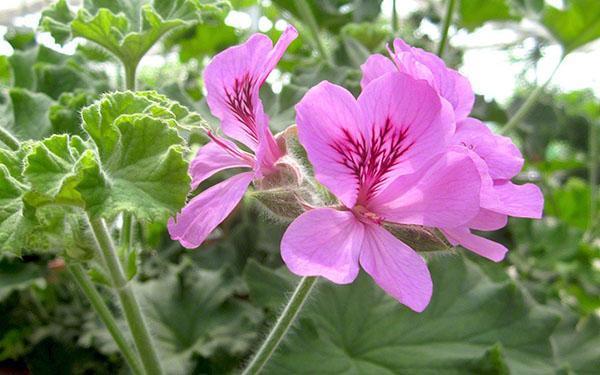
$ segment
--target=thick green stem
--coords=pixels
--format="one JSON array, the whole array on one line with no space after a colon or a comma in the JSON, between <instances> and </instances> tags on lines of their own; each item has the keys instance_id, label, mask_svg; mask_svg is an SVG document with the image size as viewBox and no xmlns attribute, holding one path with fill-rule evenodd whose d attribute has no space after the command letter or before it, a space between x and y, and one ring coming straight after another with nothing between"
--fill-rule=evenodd
<instances>
[{"instance_id":1,"label":"thick green stem","mask_svg":"<svg viewBox=\"0 0 600 375\"><path fill-rule=\"evenodd\" d=\"M125 73L126 89L132 91L136 91L136 78L137 64L127 64L123 63L124 69L125 69Z\"/></svg>"},{"instance_id":2,"label":"thick green stem","mask_svg":"<svg viewBox=\"0 0 600 375\"><path fill-rule=\"evenodd\" d=\"M514 130L529 112L537 101L539 97L544 91L547 86L550 82L559 68L566 55L564 55L560 60L555 68L551 74L547 79L542 85L537 87L532 91L523 104L517 111L509 120L506 124L501 130L501 134L506 134Z\"/></svg>"},{"instance_id":3,"label":"thick green stem","mask_svg":"<svg viewBox=\"0 0 600 375\"><path fill-rule=\"evenodd\" d=\"M116 320L89 278L81 265L77 263L68 264L68 269L85 296L86 296L93 308L107 328L131 369L134 374L144 374L144 371L135 352L127 341L117 323Z\"/></svg>"},{"instance_id":4,"label":"thick green stem","mask_svg":"<svg viewBox=\"0 0 600 375\"><path fill-rule=\"evenodd\" d=\"M399 28L399 24L397 11L397 7L396 0L393 0L392 3L392 29L395 37Z\"/></svg>"},{"instance_id":5,"label":"thick green stem","mask_svg":"<svg viewBox=\"0 0 600 375\"><path fill-rule=\"evenodd\" d=\"M302 308L318 278L316 277L303 277L300 281L287 304L267 337L249 364L244 370L242 375L251 375L258 374L263 368L277 348L283 338L294 322L296 317Z\"/></svg>"},{"instance_id":6,"label":"thick green stem","mask_svg":"<svg viewBox=\"0 0 600 375\"><path fill-rule=\"evenodd\" d=\"M127 322L131 331L137 349L147 374L151 375L162 374L158 356L154 348L151 337L139 305L128 283L117 255L111 238L109 232L103 219L98 219L89 217L89 224L92 230L97 243L97 248L108 269L111 280L120 300L124 313Z\"/></svg>"},{"instance_id":7,"label":"thick green stem","mask_svg":"<svg viewBox=\"0 0 600 375\"><path fill-rule=\"evenodd\" d=\"M122 249L127 250L130 248L133 242L133 237L134 229L133 231L134 222L133 218L131 214L127 212L123 212L122 220L123 218L122 228L120 234L119 242Z\"/></svg>"},{"instance_id":8,"label":"thick green stem","mask_svg":"<svg viewBox=\"0 0 600 375\"><path fill-rule=\"evenodd\" d=\"M313 40L321 56L327 63L331 64L332 62L331 58L322 40L318 25L310 7L306 0L295 0L296 8L300 14L303 22L308 28L311 34Z\"/></svg>"},{"instance_id":9,"label":"thick green stem","mask_svg":"<svg viewBox=\"0 0 600 375\"><path fill-rule=\"evenodd\" d=\"M441 58L443 58L444 51L447 44L449 28L452 20L455 6L455 0L447 0L447 5L446 12L442 28L442 34L439 46L438 47L437 55Z\"/></svg>"},{"instance_id":10,"label":"thick green stem","mask_svg":"<svg viewBox=\"0 0 600 375\"><path fill-rule=\"evenodd\" d=\"M0 126L0 141L10 148L11 149L15 151L19 149L19 141L11 134L7 130Z\"/></svg>"}]
</instances>

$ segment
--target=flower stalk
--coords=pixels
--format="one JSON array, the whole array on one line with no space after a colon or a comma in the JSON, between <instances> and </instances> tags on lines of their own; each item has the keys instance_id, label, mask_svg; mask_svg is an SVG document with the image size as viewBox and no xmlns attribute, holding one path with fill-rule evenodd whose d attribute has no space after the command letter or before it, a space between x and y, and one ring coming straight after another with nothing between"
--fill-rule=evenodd
<instances>
[{"instance_id":1,"label":"flower stalk","mask_svg":"<svg viewBox=\"0 0 600 375\"><path fill-rule=\"evenodd\" d=\"M294 322L296 317L301 310L318 278L316 277L303 277L298 284L291 297L269 334L257 352L241 375L252 375L259 374L265 365L267 363Z\"/></svg>"},{"instance_id":2,"label":"flower stalk","mask_svg":"<svg viewBox=\"0 0 600 375\"><path fill-rule=\"evenodd\" d=\"M442 36L438 48L437 55L442 58L447 44L449 28L451 23L454 11L455 5L455 0L448 0L447 3L446 13L444 18L444 22L442 28Z\"/></svg>"},{"instance_id":3,"label":"flower stalk","mask_svg":"<svg viewBox=\"0 0 600 375\"><path fill-rule=\"evenodd\" d=\"M89 225L93 232L99 254L104 261L109 273L113 286L117 293L136 346L146 373L152 375L163 373L159 362L157 353L153 345L152 340L140 307L134 294L128 283L115 249L113 242L103 219L100 219L88 217L89 221Z\"/></svg>"},{"instance_id":4,"label":"flower stalk","mask_svg":"<svg viewBox=\"0 0 600 375\"><path fill-rule=\"evenodd\" d=\"M136 353L129 344L118 326L115 318L87 275L83 267L78 263L70 263L67 267L71 275L89 301L94 310L98 315L108 330L134 374L141 375L145 373L143 368L140 363Z\"/></svg>"}]
</instances>

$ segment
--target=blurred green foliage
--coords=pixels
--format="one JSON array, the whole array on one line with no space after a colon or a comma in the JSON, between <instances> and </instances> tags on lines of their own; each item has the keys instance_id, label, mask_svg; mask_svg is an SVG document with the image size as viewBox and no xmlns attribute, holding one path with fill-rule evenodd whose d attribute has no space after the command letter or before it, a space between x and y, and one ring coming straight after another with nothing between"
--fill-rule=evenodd
<instances>
[{"instance_id":1,"label":"blurred green foliage","mask_svg":"<svg viewBox=\"0 0 600 375\"><path fill-rule=\"evenodd\" d=\"M590 157L600 140L600 103L590 90L566 93L547 90L512 135L528 162L519 180L537 182L546 196L545 218L538 221L516 219L492 237L511 248L508 260L496 265L458 249L449 256L429 256L435 287L431 307L419 316L386 297L364 274L352 285L340 287L321 281L298 322L269 367L267 373L541 373L595 373L600 362L600 225L598 188L589 182L600 172ZM15 51L9 56L0 56L0 124L26 144L50 136L29 159L26 168L52 169L56 174L38 182L38 196L29 198L30 205L61 197L85 199L85 193L64 181L91 178L50 168L48 162L59 159L68 166L81 141L98 149L100 160L89 160L100 171L95 177L112 176L126 186L128 174L116 150L124 140L138 149L159 147L178 165L194 151L179 149L181 139L198 146L207 140L192 129L157 127L155 144L124 130L174 120L185 124L191 110L199 113L213 126L218 123L209 115L203 93L202 70L211 56L246 39L264 17L273 25L265 33L275 40L281 32L277 22L292 22L301 32L278 66L280 74L260 93L276 133L294 123L294 107L308 88L326 79L359 93L360 65L370 53L385 53L385 45L396 35L418 46L434 51L435 42L415 31L424 21L440 26L444 4L436 0L424 1L422 7L402 19L400 29L394 32L378 1L352 0L308 1L320 37L332 59L329 63L320 55L305 13L298 10L296 1L231 1L233 11L246 13L252 22L248 29L235 27L228 20L229 5L192 1L118 2L86 0L78 13L61 1L44 11L41 24L61 45L77 35L85 39L71 55L37 44L37 30L10 27L4 37ZM164 201L163 185L150 186L146 196L124 194L118 183L110 187L97 183L105 200L93 203L110 219L124 207L144 218L133 229L139 241L133 254L122 254L145 309L168 374L235 373L256 347L297 279L282 267L278 246L284 226L265 219L250 198L245 200L200 249L188 252L169 239L165 229L166 214L184 200L184 190L170 196L178 202ZM20 156L0 146L0 314L0 372L31 373L123 373L127 371L115 344L65 270L63 258L86 258L86 233L51 210L39 217L23 204L25 166L18 162ZM468 32L490 23L513 29L519 20L528 19L547 31L533 36L537 48L558 43L566 54L600 38L600 3L595 0L569 0L561 10L541 0L460 0L455 16L455 26ZM162 36L158 64L140 63L140 86L163 93L165 97L149 95L143 105L126 95L103 96L113 106L153 109L137 119L110 121L105 131L116 134L111 144L93 138L107 113L97 110L82 119L81 111L105 93L124 88L125 78L117 59L136 64L147 49ZM506 122L534 88L524 84L506 106L478 96L473 115L498 128ZM100 265L93 262L88 271L105 296L110 296ZM459 67L463 50L452 49L447 52L449 64ZM154 164L143 163L135 171L152 176ZM151 197L163 208L153 212L146 207ZM112 57L92 42L104 42ZM3 250L19 248L19 259ZM40 234L24 242L24 232ZM541 54L531 54L530 63L534 66ZM181 172L168 181L186 179ZM156 116L156 108L171 116ZM104 31L101 38L91 24ZM127 45L137 46L132 55Z\"/></svg>"}]
</instances>

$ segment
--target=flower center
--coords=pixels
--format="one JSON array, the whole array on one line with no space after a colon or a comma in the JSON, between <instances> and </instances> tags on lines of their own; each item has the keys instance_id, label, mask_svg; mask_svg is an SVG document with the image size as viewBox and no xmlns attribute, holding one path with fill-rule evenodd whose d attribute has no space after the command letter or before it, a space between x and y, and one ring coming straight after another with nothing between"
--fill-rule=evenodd
<instances>
[{"instance_id":1,"label":"flower center","mask_svg":"<svg viewBox=\"0 0 600 375\"><path fill-rule=\"evenodd\" d=\"M368 223L374 223L379 225L383 222L383 218L374 213L369 211L368 209L361 205L355 205L352 209L352 211L355 215L361 222Z\"/></svg>"}]
</instances>

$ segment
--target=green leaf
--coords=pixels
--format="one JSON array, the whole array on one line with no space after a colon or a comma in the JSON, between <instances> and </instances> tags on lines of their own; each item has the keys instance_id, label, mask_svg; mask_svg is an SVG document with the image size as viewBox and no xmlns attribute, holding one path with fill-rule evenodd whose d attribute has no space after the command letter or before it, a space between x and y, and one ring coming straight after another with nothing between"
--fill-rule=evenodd
<instances>
[{"instance_id":1,"label":"green leaf","mask_svg":"<svg viewBox=\"0 0 600 375\"><path fill-rule=\"evenodd\" d=\"M473 30L478 27L489 21L512 21L519 20L520 17L512 13L507 0L461 0L459 12L461 25L469 30Z\"/></svg>"},{"instance_id":2,"label":"green leaf","mask_svg":"<svg viewBox=\"0 0 600 375\"><path fill-rule=\"evenodd\" d=\"M320 27L334 31L338 31L341 27L350 22L358 22L371 21L377 18L381 11L381 0L308 0L307 2L311 9L317 23ZM302 20L302 14L298 11L295 0L273 0L273 3L279 7L289 12L297 19Z\"/></svg>"},{"instance_id":3,"label":"green leaf","mask_svg":"<svg viewBox=\"0 0 600 375\"><path fill-rule=\"evenodd\" d=\"M212 22L207 22L176 32L169 36L165 42L166 48L172 48L178 45L180 62L186 62L192 59L196 59L200 61L207 56L212 56L217 53L228 47L236 44L240 40L234 28L225 24L224 19Z\"/></svg>"},{"instance_id":4,"label":"green leaf","mask_svg":"<svg viewBox=\"0 0 600 375\"><path fill-rule=\"evenodd\" d=\"M594 314L591 314L587 317L580 319L572 313L565 311L563 319L552 338L556 348L557 363L560 367L569 369L578 374L593 374L597 372L600 361L600 318Z\"/></svg>"},{"instance_id":5,"label":"green leaf","mask_svg":"<svg viewBox=\"0 0 600 375\"><path fill-rule=\"evenodd\" d=\"M136 66L145 54L162 36L176 28L185 25L189 25L200 21L201 11L213 11L217 7L213 4L203 4L196 0L179 0L175 1L155 0L150 4L142 2L128 2L122 1L108 2L100 0L89 0L84 2L84 6L74 16L65 1L61 1L42 13L41 27L52 33L58 42L63 43L72 37L82 37L101 46L115 55L127 66L131 68Z\"/></svg>"},{"instance_id":6,"label":"green leaf","mask_svg":"<svg viewBox=\"0 0 600 375\"><path fill-rule=\"evenodd\" d=\"M139 285L137 289L143 297L142 302L144 306L149 325L161 354L164 367L167 373L190 373L193 355L200 355L207 358L221 352L239 358L245 355L256 338L256 333L253 329L260 320L262 314L246 302L235 298L235 284L225 278L223 271L212 271L199 269L191 264L171 268L164 277Z\"/></svg>"},{"instance_id":7,"label":"green leaf","mask_svg":"<svg viewBox=\"0 0 600 375\"><path fill-rule=\"evenodd\" d=\"M27 90L19 88L12 88L4 92L0 93L2 103L0 109L4 113L0 121L0 126L10 130L15 136L21 140L40 139L52 133L50 122L48 118L48 112L50 107L53 103L52 99L44 94L31 92Z\"/></svg>"},{"instance_id":8,"label":"green leaf","mask_svg":"<svg viewBox=\"0 0 600 375\"><path fill-rule=\"evenodd\" d=\"M264 373L363 373L376 374L417 373L421 374L452 373L464 373L466 369L502 368L504 361L512 373L545 374L552 372L552 350L549 338L558 321L557 314L536 304L512 282L497 283L490 280L473 264L459 257L440 257L429 263L434 283L432 302L423 313L417 314L404 307L388 296L363 273L352 285L341 286L323 282L317 288L316 293L303 311L300 321L292 330Z\"/></svg>"},{"instance_id":9,"label":"green leaf","mask_svg":"<svg viewBox=\"0 0 600 375\"><path fill-rule=\"evenodd\" d=\"M595 40L600 38L600 2L593 0L568 0L564 10L560 10L549 5L546 6L543 16L542 23L562 45L566 53L570 52Z\"/></svg>"},{"instance_id":10,"label":"green leaf","mask_svg":"<svg viewBox=\"0 0 600 375\"><path fill-rule=\"evenodd\" d=\"M22 173L23 167L21 162L24 152L23 148L15 153L1 148L0 151L0 254L7 252L18 255L24 250L45 250L49 248L50 244L46 237L47 230L55 229L54 222L55 213L51 210L45 210L41 214L24 202L24 197L29 187L24 183Z\"/></svg>"},{"instance_id":11,"label":"green leaf","mask_svg":"<svg viewBox=\"0 0 600 375\"><path fill-rule=\"evenodd\" d=\"M75 135L82 135L84 132L81 126L81 109L92 104L97 97L95 94L87 91L76 90L75 92L66 92L60 95L57 102L50 106L48 116L54 132L59 134L63 133Z\"/></svg>"},{"instance_id":12,"label":"green leaf","mask_svg":"<svg viewBox=\"0 0 600 375\"><path fill-rule=\"evenodd\" d=\"M34 145L27 158L26 176L32 191L26 195L28 202L36 206L52 203L84 207L92 216L101 216L111 219L123 211L131 212L139 219L148 221L164 219L183 207L188 192L190 179L187 173L187 163L183 156L183 140L175 129L179 123L185 124L198 118L180 105L152 92L136 93L126 92L106 95L99 101L83 110L83 126L93 145L87 144L77 136L56 135Z\"/></svg>"},{"instance_id":13,"label":"green leaf","mask_svg":"<svg viewBox=\"0 0 600 375\"><path fill-rule=\"evenodd\" d=\"M284 269L280 271L276 271L262 265L251 258L244 269L243 277L249 289L250 297L253 303L265 308L275 311L282 306L286 299L286 294L294 288L295 283L294 276Z\"/></svg>"},{"instance_id":14,"label":"green leaf","mask_svg":"<svg viewBox=\"0 0 600 375\"><path fill-rule=\"evenodd\" d=\"M572 177L567 180L565 184L553 192L553 198L547 204L547 214L556 216L565 222L573 226L584 230L588 228L590 219L590 205L586 202L590 202L591 197L589 185L586 181L576 177ZM587 204L582 204L584 202Z\"/></svg>"},{"instance_id":15,"label":"green leaf","mask_svg":"<svg viewBox=\"0 0 600 375\"><path fill-rule=\"evenodd\" d=\"M26 27L20 27L10 26L4 35L4 39L16 50L25 50L31 47L35 46L35 33L33 29Z\"/></svg>"}]
</instances>

